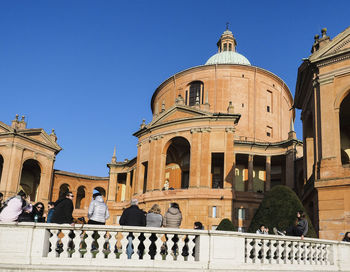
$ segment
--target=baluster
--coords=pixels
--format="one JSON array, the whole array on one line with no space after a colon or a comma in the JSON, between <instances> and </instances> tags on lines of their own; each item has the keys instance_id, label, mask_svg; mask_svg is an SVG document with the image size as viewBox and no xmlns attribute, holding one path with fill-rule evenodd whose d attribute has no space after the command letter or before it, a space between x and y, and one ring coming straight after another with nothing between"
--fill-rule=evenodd
<instances>
[{"instance_id":1,"label":"baluster","mask_svg":"<svg viewBox=\"0 0 350 272\"><path fill-rule=\"evenodd\" d=\"M317 256L317 251L316 244L314 243L312 243L311 247L312 251L311 260L312 260L312 264L317 264L317 259L316 254Z\"/></svg>"},{"instance_id":2,"label":"baluster","mask_svg":"<svg viewBox=\"0 0 350 272\"><path fill-rule=\"evenodd\" d=\"M101 231L96 232L96 235L100 235L99 236L96 241L98 249L98 253L96 254L96 258L99 259L104 259L105 257L104 248L104 244L106 240L105 236L107 232L99 230Z\"/></svg>"},{"instance_id":3,"label":"baluster","mask_svg":"<svg viewBox=\"0 0 350 272\"><path fill-rule=\"evenodd\" d=\"M320 244L317 243L316 246L316 253L317 251L316 256L317 265L318 264L322 264L321 259L321 249Z\"/></svg>"},{"instance_id":4,"label":"baluster","mask_svg":"<svg viewBox=\"0 0 350 272\"><path fill-rule=\"evenodd\" d=\"M299 256L300 262L298 263L302 264L306 264L306 243L304 242L300 242L299 245Z\"/></svg>"},{"instance_id":5,"label":"baluster","mask_svg":"<svg viewBox=\"0 0 350 272\"><path fill-rule=\"evenodd\" d=\"M293 247L292 249L293 245L293 242L291 241L286 241L286 247L285 245L286 255L286 262L287 264L291 264L292 262L292 257L293 259L292 253Z\"/></svg>"},{"instance_id":6,"label":"baluster","mask_svg":"<svg viewBox=\"0 0 350 272\"><path fill-rule=\"evenodd\" d=\"M70 257L70 253L69 244L70 238L69 236L70 230L62 230L62 234L64 235L62 239L61 237L62 249L63 250L61 254L62 254L62 257Z\"/></svg>"},{"instance_id":7,"label":"baluster","mask_svg":"<svg viewBox=\"0 0 350 272\"><path fill-rule=\"evenodd\" d=\"M58 240L59 240L57 235L58 235L59 230L53 230L51 229L50 231L52 235L49 237L49 241L51 246L51 250L48 254L49 259L50 258L54 258L59 256L60 255L56 252L57 244Z\"/></svg>"},{"instance_id":8,"label":"baluster","mask_svg":"<svg viewBox=\"0 0 350 272\"><path fill-rule=\"evenodd\" d=\"M109 254L107 256L108 259L115 259L116 257L115 250L117 249L118 251L116 235L118 233L110 231L109 232L109 237L108 241L109 249Z\"/></svg>"},{"instance_id":9,"label":"baluster","mask_svg":"<svg viewBox=\"0 0 350 272\"><path fill-rule=\"evenodd\" d=\"M150 260L151 258L150 254L149 254L151 243L152 243L150 239L151 233L144 233L144 235L145 239L143 243L145 248L144 250L143 259L144 260Z\"/></svg>"},{"instance_id":10,"label":"baluster","mask_svg":"<svg viewBox=\"0 0 350 272\"><path fill-rule=\"evenodd\" d=\"M87 236L84 241L85 241L86 247L86 252L84 256L84 258L90 259L93 258L93 255L91 251L92 249L92 243L94 240L92 236L93 236L93 231L89 230L87 231L86 232L86 236Z\"/></svg>"},{"instance_id":11,"label":"baluster","mask_svg":"<svg viewBox=\"0 0 350 272\"><path fill-rule=\"evenodd\" d=\"M175 257L177 256L174 255L173 248L175 245L174 240L173 242L173 238L175 235L173 234L167 234L167 237L168 239L166 243L167 247L167 256L165 257L169 258L168 261L171 260L175 260Z\"/></svg>"},{"instance_id":12,"label":"baluster","mask_svg":"<svg viewBox=\"0 0 350 272\"><path fill-rule=\"evenodd\" d=\"M185 260L185 258L182 254L184 249L185 243L186 235L182 235L178 234L177 250L176 255L176 260L178 261L182 260L181 261ZM188 251L188 248L187 249Z\"/></svg>"},{"instance_id":13,"label":"baluster","mask_svg":"<svg viewBox=\"0 0 350 272\"><path fill-rule=\"evenodd\" d=\"M295 248L294 257L294 263L301 264L301 242L295 242L294 250Z\"/></svg>"},{"instance_id":14,"label":"baluster","mask_svg":"<svg viewBox=\"0 0 350 272\"><path fill-rule=\"evenodd\" d=\"M279 248L279 241L275 240L271 240L270 243L270 248L269 246L271 254L270 261L271 264L276 264L278 263L279 255L278 246Z\"/></svg>"},{"instance_id":15,"label":"baluster","mask_svg":"<svg viewBox=\"0 0 350 272\"><path fill-rule=\"evenodd\" d=\"M264 247L264 243L263 239L256 239L255 248L256 255L255 259L255 263L263 263L264 255L263 249Z\"/></svg>"},{"instance_id":16,"label":"baluster","mask_svg":"<svg viewBox=\"0 0 350 272\"><path fill-rule=\"evenodd\" d=\"M119 259L124 260L128 259L127 251L128 243L129 243L128 238L129 232L122 232L122 236L123 236L121 239L122 252Z\"/></svg>"},{"instance_id":17,"label":"baluster","mask_svg":"<svg viewBox=\"0 0 350 272\"><path fill-rule=\"evenodd\" d=\"M80 245L80 244L82 240L81 236L81 232L80 230L77 230L73 231L75 236L74 237L72 241L74 245L74 249L71 255L71 256L73 259L77 259L81 258Z\"/></svg>"},{"instance_id":18,"label":"baluster","mask_svg":"<svg viewBox=\"0 0 350 272\"><path fill-rule=\"evenodd\" d=\"M162 239L163 234L156 233L155 236L156 234L157 240L155 241L156 249L156 254L154 258L156 260L162 260L162 258L163 258L161 253L162 249L163 242Z\"/></svg>"},{"instance_id":19,"label":"baluster","mask_svg":"<svg viewBox=\"0 0 350 272\"><path fill-rule=\"evenodd\" d=\"M141 243L141 241L139 239L141 235L141 233L139 232L135 232L133 233L134 237L133 242L134 247L133 250L133 254L131 258L131 259L136 260L140 259L140 255L138 255L142 253L139 251L139 247Z\"/></svg>"},{"instance_id":20,"label":"baluster","mask_svg":"<svg viewBox=\"0 0 350 272\"><path fill-rule=\"evenodd\" d=\"M305 246L305 260L306 264L312 264L312 247L311 249L312 244L310 243L306 243Z\"/></svg>"},{"instance_id":21,"label":"baluster","mask_svg":"<svg viewBox=\"0 0 350 272\"><path fill-rule=\"evenodd\" d=\"M247 238L245 240L245 253L246 263L250 264L254 263L254 258L255 254L253 244L254 246L255 241L253 240L255 239Z\"/></svg>"},{"instance_id":22,"label":"baluster","mask_svg":"<svg viewBox=\"0 0 350 272\"><path fill-rule=\"evenodd\" d=\"M195 242L196 236L194 235L189 235L187 236L188 238L187 246L188 248L188 261L195 261L195 256L193 256L194 251L195 247ZM199 235L198 238L199 240Z\"/></svg>"}]
</instances>

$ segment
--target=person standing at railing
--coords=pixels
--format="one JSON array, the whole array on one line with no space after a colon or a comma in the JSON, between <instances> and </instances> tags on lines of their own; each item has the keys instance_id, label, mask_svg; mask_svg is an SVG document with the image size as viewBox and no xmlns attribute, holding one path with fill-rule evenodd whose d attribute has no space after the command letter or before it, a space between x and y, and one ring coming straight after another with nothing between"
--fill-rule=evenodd
<instances>
[{"instance_id":1,"label":"person standing at railing","mask_svg":"<svg viewBox=\"0 0 350 272\"><path fill-rule=\"evenodd\" d=\"M346 232L342 241L346 242L350 242L350 232Z\"/></svg>"},{"instance_id":2,"label":"person standing at railing","mask_svg":"<svg viewBox=\"0 0 350 272\"><path fill-rule=\"evenodd\" d=\"M100 192L96 190L96 191L93 195L93 199L90 204L89 206L88 213L88 219L89 217L88 224L106 225L105 224L106 220L110 217L107 205L105 204L102 196Z\"/></svg>"},{"instance_id":3,"label":"person standing at railing","mask_svg":"<svg viewBox=\"0 0 350 272\"><path fill-rule=\"evenodd\" d=\"M179 205L176 203L172 203L171 202L170 207L167 211L164 216L163 222L163 226L169 228L179 228L181 224L182 218L182 214L180 210ZM173 247L171 248L172 250L172 254L175 256L179 255L178 254L178 248L177 243L179 239L177 234L175 234L172 239L174 243ZM165 250L167 250L167 245L165 245ZM165 240L168 240L167 236Z\"/></svg>"},{"instance_id":4,"label":"person standing at railing","mask_svg":"<svg viewBox=\"0 0 350 272\"><path fill-rule=\"evenodd\" d=\"M52 223L52 217L55 210L55 203L53 202L49 202L48 205L48 212L47 219L47 223Z\"/></svg>"},{"instance_id":5,"label":"person standing at railing","mask_svg":"<svg viewBox=\"0 0 350 272\"><path fill-rule=\"evenodd\" d=\"M23 210L27 208L28 205L25 199L26 199L26 194L21 190L16 196L12 197L5 201L4 206L0 214L0 221L3 222L12 222L17 221L19 216L22 212Z\"/></svg>"},{"instance_id":6,"label":"person standing at railing","mask_svg":"<svg viewBox=\"0 0 350 272\"><path fill-rule=\"evenodd\" d=\"M120 225L131 226L145 226L146 224L146 219L144 211L139 208L138 205L138 200L136 199L132 199L130 203L130 207L126 208L123 212L119 222ZM130 232L127 238L128 238L129 243L128 241L127 251L128 259L131 259L131 257L134 251L133 252L133 247L132 242L134 238L133 234Z\"/></svg>"},{"instance_id":7,"label":"person standing at railing","mask_svg":"<svg viewBox=\"0 0 350 272\"><path fill-rule=\"evenodd\" d=\"M273 231L276 235L278 235L299 236L302 240L307 235L308 231L308 222L303 211L298 211L297 213L297 217L295 225L289 227L286 231L282 232L278 230L274 226Z\"/></svg>"},{"instance_id":8,"label":"person standing at railing","mask_svg":"<svg viewBox=\"0 0 350 272\"><path fill-rule=\"evenodd\" d=\"M161 214L161 210L159 205L158 204L154 204L149 211L146 216L146 227L161 227L163 222L163 218ZM154 257L156 254L156 247L155 242L157 239L157 237L155 233L152 233L152 235L150 237L151 242L150 249L149 248L151 259L154 259Z\"/></svg>"},{"instance_id":9,"label":"person standing at railing","mask_svg":"<svg viewBox=\"0 0 350 272\"><path fill-rule=\"evenodd\" d=\"M256 232L256 234L261 234L265 235L268 234L269 230L264 224L261 224L259 228Z\"/></svg>"},{"instance_id":10,"label":"person standing at railing","mask_svg":"<svg viewBox=\"0 0 350 272\"><path fill-rule=\"evenodd\" d=\"M74 197L73 193L69 191L70 192L66 192L64 197L60 199L55 202L55 211L52 217L52 223L63 224L73 224L73 218L72 214L74 209L73 202L74 201L72 201Z\"/></svg>"}]
</instances>

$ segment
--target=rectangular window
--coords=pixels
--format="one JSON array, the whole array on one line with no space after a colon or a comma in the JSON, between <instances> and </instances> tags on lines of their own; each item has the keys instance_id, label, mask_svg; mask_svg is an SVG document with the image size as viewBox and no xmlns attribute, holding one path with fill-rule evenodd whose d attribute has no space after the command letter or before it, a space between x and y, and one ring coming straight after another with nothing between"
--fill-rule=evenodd
<instances>
[{"instance_id":1,"label":"rectangular window","mask_svg":"<svg viewBox=\"0 0 350 272\"><path fill-rule=\"evenodd\" d=\"M188 103L188 90L186 90L185 99L185 105L189 104Z\"/></svg>"},{"instance_id":2,"label":"rectangular window","mask_svg":"<svg viewBox=\"0 0 350 272\"><path fill-rule=\"evenodd\" d=\"M143 162L142 165L143 165L144 175L143 191L143 193L146 193L147 189L147 184L148 168L148 162Z\"/></svg>"},{"instance_id":3,"label":"rectangular window","mask_svg":"<svg viewBox=\"0 0 350 272\"><path fill-rule=\"evenodd\" d=\"M272 127L268 126L266 128L266 135L269 137L273 137L272 131Z\"/></svg>"},{"instance_id":4,"label":"rectangular window","mask_svg":"<svg viewBox=\"0 0 350 272\"><path fill-rule=\"evenodd\" d=\"M225 43L224 46L224 51L227 51L227 43Z\"/></svg>"},{"instance_id":5,"label":"rectangular window","mask_svg":"<svg viewBox=\"0 0 350 272\"><path fill-rule=\"evenodd\" d=\"M212 206L212 216L213 218L217 218L217 207L216 206Z\"/></svg>"},{"instance_id":6,"label":"rectangular window","mask_svg":"<svg viewBox=\"0 0 350 272\"><path fill-rule=\"evenodd\" d=\"M266 97L266 102L267 108L266 106L267 112L272 113L272 107L273 99L273 95L271 91L267 90Z\"/></svg>"},{"instance_id":7,"label":"rectangular window","mask_svg":"<svg viewBox=\"0 0 350 272\"><path fill-rule=\"evenodd\" d=\"M232 44L229 44L229 51L232 51Z\"/></svg>"},{"instance_id":8,"label":"rectangular window","mask_svg":"<svg viewBox=\"0 0 350 272\"><path fill-rule=\"evenodd\" d=\"M224 153L212 153L211 167L212 181L212 188L223 188L224 166Z\"/></svg>"}]
</instances>

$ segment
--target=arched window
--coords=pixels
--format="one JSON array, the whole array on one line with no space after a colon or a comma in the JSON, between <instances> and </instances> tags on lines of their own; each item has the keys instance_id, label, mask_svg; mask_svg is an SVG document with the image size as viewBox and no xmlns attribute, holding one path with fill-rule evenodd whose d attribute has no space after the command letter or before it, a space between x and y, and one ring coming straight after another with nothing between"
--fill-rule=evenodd
<instances>
[{"instance_id":1,"label":"arched window","mask_svg":"<svg viewBox=\"0 0 350 272\"><path fill-rule=\"evenodd\" d=\"M36 160L30 159L24 162L21 174L20 183L20 189L24 191L28 196L30 196L31 201L36 201L38 187L40 183L41 171L39 164Z\"/></svg>"},{"instance_id":2,"label":"arched window","mask_svg":"<svg viewBox=\"0 0 350 272\"><path fill-rule=\"evenodd\" d=\"M339 117L340 136L341 150L341 161L343 166L350 166L350 159L349 161L350 155L350 94L348 94L344 99L341 104L340 106Z\"/></svg>"},{"instance_id":3,"label":"arched window","mask_svg":"<svg viewBox=\"0 0 350 272\"><path fill-rule=\"evenodd\" d=\"M165 177L165 181L167 181L169 185L169 188L175 188L173 189L182 188L189 188L189 181L190 159L190 144L185 138L181 137L176 137L171 139L171 143L168 148L166 158Z\"/></svg>"},{"instance_id":4,"label":"arched window","mask_svg":"<svg viewBox=\"0 0 350 272\"><path fill-rule=\"evenodd\" d=\"M104 188L100 187L95 187L94 190L96 190L100 192L103 197L105 197L106 196L106 192Z\"/></svg>"},{"instance_id":5,"label":"arched window","mask_svg":"<svg viewBox=\"0 0 350 272\"><path fill-rule=\"evenodd\" d=\"M2 173L4 160L2 156L0 154L0 185L1 183L2 177Z\"/></svg>"},{"instance_id":6,"label":"arched window","mask_svg":"<svg viewBox=\"0 0 350 272\"><path fill-rule=\"evenodd\" d=\"M198 105L201 103L203 103L203 99L204 85L201 81L195 81L191 83L190 82L189 99L189 106Z\"/></svg>"},{"instance_id":7,"label":"arched window","mask_svg":"<svg viewBox=\"0 0 350 272\"><path fill-rule=\"evenodd\" d=\"M77 191L76 198L76 203L75 208L78 209L83 209L85 206L85 188L84 186L80 186Z\"/></svg>"},{"instance_id":8,"label":"arched window","mask_svg":"<svg viewBox=\"0 0 350 272\"><path fill-rule=\"evenodd\" d=\"M59 198L65 197L64 196L68 191L70 191L70 188L68 184L63 184L60 186L59 193Z\"/></svg>"}]
</instances>

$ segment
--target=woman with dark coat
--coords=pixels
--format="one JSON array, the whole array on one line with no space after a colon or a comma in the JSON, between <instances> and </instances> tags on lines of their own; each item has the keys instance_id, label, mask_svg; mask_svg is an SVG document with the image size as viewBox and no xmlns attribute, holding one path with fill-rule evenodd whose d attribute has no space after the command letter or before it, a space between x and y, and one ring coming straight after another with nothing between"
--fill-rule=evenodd
<instances>
[{"instance_id":1,"label":"woman with dark coat","mask_svg":"<svg viewBox=\"0 0 350 272\"><path fill-rule=\"evenodd\" d=\"M350 242L350 232L346 232L344 237L342 241L346 242Z\"/></svg>"}]
</instances>

